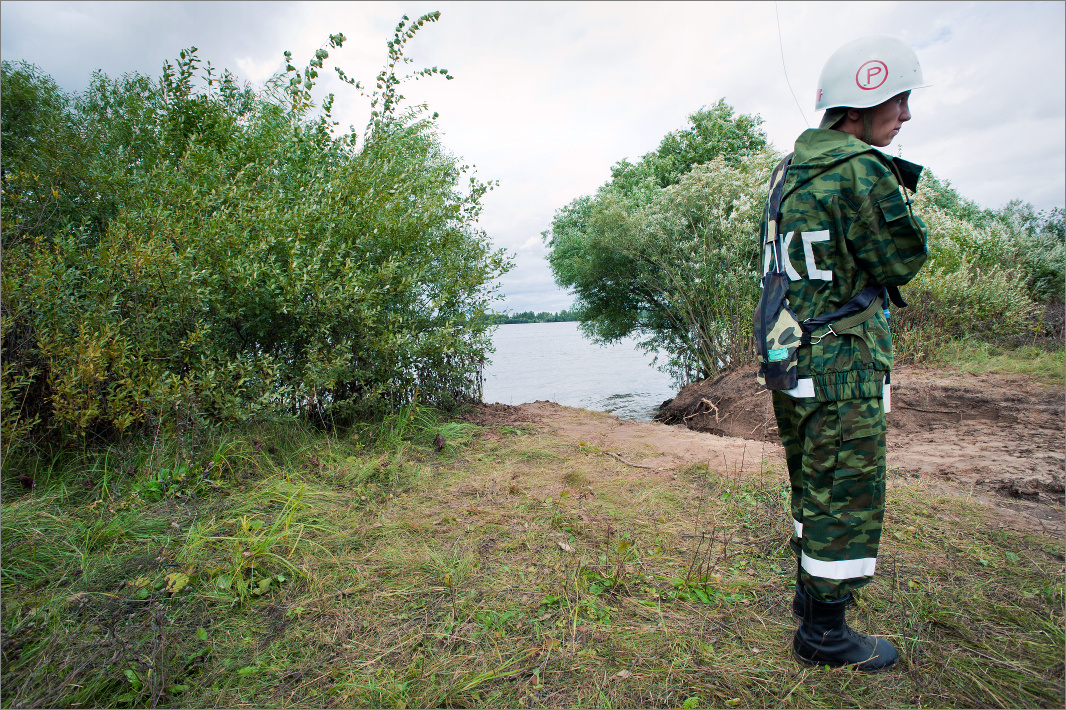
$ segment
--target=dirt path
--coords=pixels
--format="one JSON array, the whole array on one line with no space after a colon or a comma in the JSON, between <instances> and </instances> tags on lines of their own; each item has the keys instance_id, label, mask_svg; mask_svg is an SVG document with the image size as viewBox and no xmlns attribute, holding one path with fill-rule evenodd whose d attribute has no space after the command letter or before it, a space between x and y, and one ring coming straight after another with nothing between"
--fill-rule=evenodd
<instances>
[{"instance_id":1,"label":"dirt path","mask_svg":"<svg viewBox=\"0 0 1066 710\"><path fill-rule=\"evenodd\" d=\"M1064 389L1036 383L1023 376L972 375L903 367L893 373L892 410L889 416L889 489L917 478L939 493L977 499L990 507L990 516L1009 528L1060 535L1064 533L1064 467L1066 460ZM565 407L544 400L519 406L489 405L478 415L483 423L525 423L552 429L556 434L598 449L647 475L671 475L694 463L706 463L723 472L753 472L773 463L783 469L783 451L779 443L768 392L756 386L753 372L738 372L685 388L663 412L669 424L622 421L609 414Z\"/></svg>"}]
</instances>

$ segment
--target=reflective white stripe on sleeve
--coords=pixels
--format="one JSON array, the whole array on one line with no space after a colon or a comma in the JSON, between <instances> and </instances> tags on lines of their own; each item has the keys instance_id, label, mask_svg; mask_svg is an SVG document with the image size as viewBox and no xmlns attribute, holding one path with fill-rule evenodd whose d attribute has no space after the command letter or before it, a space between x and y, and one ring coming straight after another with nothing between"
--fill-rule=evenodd
<instances>
[{"instance_id":1,"label":"reflective white stripe on sleeve","mask_svg":"<svg viewBox=\"0 0 1066 710\"><path fill-rule=\"evenodd\" d=\"M810 575L828 579L841 580L854 579L862 577L873 576L876 563L876 557L837 561L823 561L812 559L802 552L801 557L801 565Z\"/></svg>"},{"instance_id":2,"label":"reflective white stripe on sleeve","mask_svg":"<svg viewBox=\"0 0 1066 710\"><path fill-rule=\"evenodd\" d=\"M888 383L883 384L883 393L884 413L886 414L890 412L891 408L890 387L892 386Z\"/></svg>"},{"instance_id":3,"label":"reflective white stripe on sleeve","mask_svg":"<svg viewBox=\"0 0 1066 710\"><path fill-rule=\"evenodd\" d=\"M795 519L793 520L794 524L795 534L797 538L802 538L803 524Z\"/></svg>"},{"instance_id":4,"label":"reflective white stripe on sleeve","mask_svg":"<svg viewBox=\"0 0 1066 710\"><path fill-rule=\"evenodd\" d=\"M788 390L784 390L784 393L794 398L815 398L815 393L812 378L802 378L798 380L797 385L793 388Z\"/></svg>"}]
</instances>

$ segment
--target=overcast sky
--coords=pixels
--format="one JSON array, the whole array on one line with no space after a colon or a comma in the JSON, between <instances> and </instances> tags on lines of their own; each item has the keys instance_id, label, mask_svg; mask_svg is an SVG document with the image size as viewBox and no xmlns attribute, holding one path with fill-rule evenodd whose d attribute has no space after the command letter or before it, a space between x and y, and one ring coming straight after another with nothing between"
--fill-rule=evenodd
<instances>
[{"instance_id":1,"label":"overcast sky","mask_svg":"<svg viewBox=\"0 0 1066 710\"><path fill-rule=\"evenodd\" d=\"M497 245L513 252L518 267L505 277L503 309L555 311L569 306L573 299L554 285L541 239L556 210L580 195L592 193L609 178L611 165L623 158L636 159L656 147L665 133L685 126L687 115L724 97L738 112L761 115L769 138L779 150L789 150L796 136L820 117L813 109L816 80L827 57L841 44L868 33L894 34L914 46L930 88L915 91L910 102L913 117L889 150L924 165L985 207L998 207L1017 197L1044 209L1064 206L1066 160L1064 3L761 3L275 2L4 2L0 2L0 53L5 61L32 61L70 92L84 89L94 68L113 76L135 71L158 77L164 61L195 45L201 58L257 86L283 67L282 51L290 49L301 68L331 33L343 32L349 40L325 62L368 84L386 60L386 42L399 18L441 10L440 22L426 26L407 47L414 67L444 66L456 79L433 78L407 86L404 95L437 111L445 146L501 186L486 197L481 226ZM333 78L321 82L321 92L337 92L336 119L361 129L366 123L366 103Z\"/></svg>"}]
</instances>

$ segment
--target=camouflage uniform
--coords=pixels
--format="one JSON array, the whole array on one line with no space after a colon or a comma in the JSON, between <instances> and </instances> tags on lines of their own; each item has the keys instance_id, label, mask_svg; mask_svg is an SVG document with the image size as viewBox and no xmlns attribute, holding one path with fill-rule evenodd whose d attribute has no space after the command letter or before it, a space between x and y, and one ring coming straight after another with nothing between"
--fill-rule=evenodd
<instances>
[{"instance_id":1,"label":"camouflage uniform","mask_svg":"<svg viewBox=\"0 0 1066 710\"><path fill-rule=\"evenodd\" d=\"M801 561L801 578L811 595L825 601L839 599L870 581L873 574L884 515L886 465L884 382L892 363L892 349L886 315L880 312L848 333L835 336L825 326L813 332L811 345L800 347L797 364L799 383L793 390L773 391L773 404L788 465L795 532L791 544ZM899 180L914 190L921 167L894 159L844 132L813 128L800 135L785 182L780 224L788 255L784 265L789 276L788 303L801 321L837 310L869 285L896 286L910 282L927 259L925 225L911 213Z\"/></svg>"}]
</instances>

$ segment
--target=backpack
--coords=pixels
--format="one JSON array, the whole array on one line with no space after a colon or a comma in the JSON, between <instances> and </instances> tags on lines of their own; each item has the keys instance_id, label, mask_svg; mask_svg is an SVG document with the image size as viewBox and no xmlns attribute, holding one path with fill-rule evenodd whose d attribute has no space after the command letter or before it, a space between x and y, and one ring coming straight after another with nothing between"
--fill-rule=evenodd
<instances>
[{"instance_id":1,"label":"backpack","mask_svg":"<svg viewBox=\"0 0 1066 710\"><path fill-rule=\"evenodd\" d=\"M756 349L759 364L758 383L772 390L787 390L796 387L798 380L797 370L798 350L803 341L804 331L797 317L788 304L789 279L785 271L783 259L788 258L783 252L783 241L779 236L780 211L785 178L793 153L781 160L771 173L764 221L763 250L769 249L772 267L762 277L762 293L755 310L753 320Z\"/></svg>"},{"instance_id":2,"label":"backpack","mask_svg":"<svg viewBox=\"0 0 1066 710\"><path fill-rule=\"evenodd\" d=\"M828 332L816 339L833 336L855 335L866 360L870 360L869 350L861 335L860 326L881 310L887 311L889 298L898 307L906 307L897 287L869 285L835 312L800 321L788 304L789 279L785 271L784 260L788 258L780 232L781 208L785 178L793 153L788 153L772 171L768 191L762 241L772 268L768 268L762 279L762 292L753 316L753 329L759 366L758 383L770 390L790 390L798 385L798 347L812 343L812 331L827 326Z\"/></svg>"}]
</instances>

